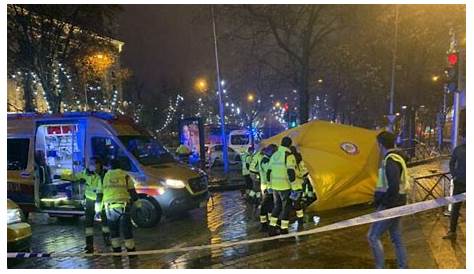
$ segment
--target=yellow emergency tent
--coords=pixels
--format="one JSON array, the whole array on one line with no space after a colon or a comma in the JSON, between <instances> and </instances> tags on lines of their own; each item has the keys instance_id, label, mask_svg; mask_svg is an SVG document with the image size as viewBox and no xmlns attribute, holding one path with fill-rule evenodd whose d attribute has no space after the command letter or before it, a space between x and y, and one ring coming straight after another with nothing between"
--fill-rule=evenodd
<instances>
[{"instance_id":1,"label":"yellow emergency tent","mask_svg":"<svg viewBox=\"0 0 474 274\"><path fill-rule=\"evenodd\" d=\"M338 208L370 201L375 187L379 162L379 150L376 140L377 131L322 121L311 121L300 126L283 132L268 139L262 140L262 147L272 143L280 145L282 137L288 136L292 138L293 142L301 153L310 174L310 178L318 199L307 209L311 211Z\"/></svg>"}]
</instances>

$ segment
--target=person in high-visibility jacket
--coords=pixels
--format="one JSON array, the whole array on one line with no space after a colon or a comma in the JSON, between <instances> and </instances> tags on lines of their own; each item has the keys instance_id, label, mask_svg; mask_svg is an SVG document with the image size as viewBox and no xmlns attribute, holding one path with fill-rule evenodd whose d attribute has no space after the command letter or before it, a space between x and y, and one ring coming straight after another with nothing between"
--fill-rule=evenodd
<instances>
[{"instance_id":1,"label":"person in high-visibility jacket","mask_svg":"<svg viewBox=\"0 0 474 274\"><path fill-rule=\"evenodd\" d=\"M86 245L85 249L87 253L93 253L94 240L94 219L96 211L100 213L102 226L102 231L104 242L108 247L110 244L110 233L107 221L105 210L101 210L99 205L96 204L97 194L101 184L105 172L102 161L99 157L94 156L89 159L88 167L81 172L77 173L71 173L67 171L63 172L59 177L64 180L73 181L85 181L85 229Z\"/></svg>"},{"instance_id":2,"label":"person in high-visibility jacket","mask_svg":"<svg viewBox=\"0 0 474 274\"><path fill-rule=\"evenodd\" d=\"M269 235L272 236L280 234L288 234L289 220L289 212L291 208L290 194L291 190L291 184L296 180L296 161L295 157L291 152L289 148L292 143L291 137L284 137L281 142L281 146L279 146L277 151L271 156L269 163L269 168L267 172L267 177L271 184L273 192L274 206L270 220ZM278 232L277 225L278 219L281 219L281 228Z\"/></svg>"},{"instance_id":3,"label":"person in high-visibility jacket","mask_svg":"<svg viewBox=\"0 0 474 274\"><path fill-rule=\"evenodd\" d=\"M409 177L405 158L402 152L394 149L396 136L392 132L383 131L377 135L377 139L380 149L384 156L381 165L374 195L374 203L377 211L395 207L405 205L407 200L407 190L409 186ZM375 259L375 268L384 268L384 253L382 244L380 239L384 233L389 232L393 244L396 250L397 263L399 268L407 268L407 259L406 252L401 235L401 228L400 217L375 222L371 224L367 237Z\"/></svg>"},{"instance_id":4,"label":"person in high-visibility jacket","mask_svg":"<svg viewBox=\"0 0 474 274\"><path fill-rule=\"evenodd\" d=\"M114 158L111 162L111 168L105 175L100 189L99 190L97 199L105 208L111 235L111 241L113 252L121 252L120 233L121 231L125 242L125 246L128 252L135 251L135 244L133 236L133 228L130 215L130 211L132 204L138 200L138 196L134 186L134 181L121 167L121 162ZM141 206L137 202L137 207Z\"/></svg>"},{"instance_id":5,"label":"person in high-visibility jacket","mask_svg":"<svg viewBox=\"0 0 474 274\"><path fill-rule=\"evenodd\" d=\"M270 183L267 179L266 173L268 172L270 158L277 149L277 146L273 143L262 149L262 155L259 160L257 164L257 169L259 174L260 180L260 188L262 195L262 200L260 206L260 222L261 226L260 231L263 232L268 232L269 220L271 217L271 212L273 208L273 194Z\"/></svg>"},{"instance_id":6,"label":"person in high-visibility jacket","mask_svg":"<svg viewBox=\"0 0 474 274\"><path fill-rule=\"evenodd\" d=\"M303 219L304 215L303 194L303 185L305 177L307 177L309 173L302 158L302 155L297 150L296 146L291 146L290 149L292 153L295 157L296 163L296 177L295 181L291 184L291 188L292 192L290 196L292 203L293 208L296 212L297 219L298 225L298 230L302 230L304 221Z\"/></svg>"},{"instance_id":7,"label":"person in high-visibility jacket","mask_svg":"<svg viewBox=\"0 0 474 274\"><path fill-rule=\"evenodd\" d=\"M253 183L251 191L251 201L257 206L259 205L261 198L262 194L261 196L260 184L262 179L261 179L259 170L261 161L264 156L264 154L263 149L261 149L252 156L252 160L249 167L249 171L251 176L252 182Z\"/></svg>"},{"instance_id":8,"label":"person in high-visibility jacket","mask_svg":"<svg viewBox=\"0 0 474 274\"><path fill-rule=\"evenodd\" d=\"M180 160L186 162L191 154L193 152L189 149L190 148L183 143L180 143L180 144L175 151L177 155Z\"/></svg>"},{"instance_id":9,"label":"person in high-visibility jacket","mask_svg":"<svg viewBox=\"0 0 474 274\"><path fill-rule=\"evenodd\" d=\"M245 188L242 193L242 196L248 195L251 199L251 190L253 186L253 183L250 174L250 170L249 170L252 159L252 155L254 151L253 147L249 147L247 151L245 151L241 154L242 170L242 174L244 178L245 182Z\"/></svg>"}]
</instances>

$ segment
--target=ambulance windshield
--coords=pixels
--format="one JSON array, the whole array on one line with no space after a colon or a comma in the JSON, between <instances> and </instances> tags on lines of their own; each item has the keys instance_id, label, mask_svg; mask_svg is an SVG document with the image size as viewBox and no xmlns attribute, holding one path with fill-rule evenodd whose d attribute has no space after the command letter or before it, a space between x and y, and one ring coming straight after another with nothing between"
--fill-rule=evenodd
<instances>
[{"instance_id":1,"label":"ambulance windshield","mask_svg":"<svg viewBox=\"0 0 474 274\"><path fill-rule=\"evenodd\" d=\"M126 147L128 151L132 153L140 163L147 166L168 163L175 161L173 157L165 147L152 138L147 136L139 135L123 135L118 137Z\"/></svg>"}]
</instances>

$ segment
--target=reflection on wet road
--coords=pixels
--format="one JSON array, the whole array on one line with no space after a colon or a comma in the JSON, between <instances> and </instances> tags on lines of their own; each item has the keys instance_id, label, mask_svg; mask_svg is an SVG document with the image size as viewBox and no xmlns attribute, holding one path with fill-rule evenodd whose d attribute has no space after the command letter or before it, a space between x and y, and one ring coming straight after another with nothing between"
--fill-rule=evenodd
<instances>
[{"instance_id":1,"label":"reflection on wet road","mask_svg":"<svg viewBox=\"0 0 474 274\"><path fill-rule=\"evenodd\" d=\"M137 259L100 257L88 258L38 258L25 260L14 266L16 268L373 268L373 260L366 240L367 224L356 227L296 238L256 244L188 252L141 256ZM254 207L246 203L240 196L240 191L215 192L206 209L197 209L176 218L164 220L158 227L145 229L141 228L135 229L137 250L147 250L210 244L265 237L265 234L259 232L258 215ZM440 238L447 231L448 219L442 215L442 211L438 209L403 218L403 236L408 249L410 268L465 268L465 219L461 217L457 242L444 241ZM83 220L72 222L61 222L44 214L31 214L29 221L32 225L33 233L33 251L37 252L78 253L83 252ZM361 215L373 211L367 204L320 213L322 225ZM413 176L429 174L431 169L446 170L446 165L437 163L411 169ZM383 240L386 247L387 266L392 268L396 267L395 257L388 238ZM107 251L100 236L100 229L97 225L95 247L99 251ZM315 224L305 223L305 229L313 228ZM464 208L461 216L465 216Z\"/></svg>"}]
</instances>

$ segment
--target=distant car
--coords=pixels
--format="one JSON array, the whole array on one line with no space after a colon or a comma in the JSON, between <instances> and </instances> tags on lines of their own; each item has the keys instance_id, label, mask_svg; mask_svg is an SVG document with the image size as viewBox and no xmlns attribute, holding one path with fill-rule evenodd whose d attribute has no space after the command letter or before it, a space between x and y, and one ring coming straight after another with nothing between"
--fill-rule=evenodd
<instances>
[{"instance_id":1,"label":"distant car","mask_svg":"<svg viewBox=\"0 0 474 274\"><path fill-rule=\"evenodd\" d=\"M219 144L214 144L216 145L211 145L206 147L207 159L208 164L209 162L210 167L212 167L218 164L223 164L223 145ZM231 164L235 164L240 163L241 159L240 158L240 154L235 150L229 147L228 148L228 155L229 163Z\"/></svg>"},{"instance_id":2,"label":"distant car","mask_svg":"<svg viewBox=\"0 0 474 274\"><path fill-rule=\"evenodd\" d=\"M7 248L8 252L30 251L30 242L32 234L31 227L28 223L25 222L25 218L23 213L16 203L8 199L7 204Z\"/></svg>"}]
</instances>

